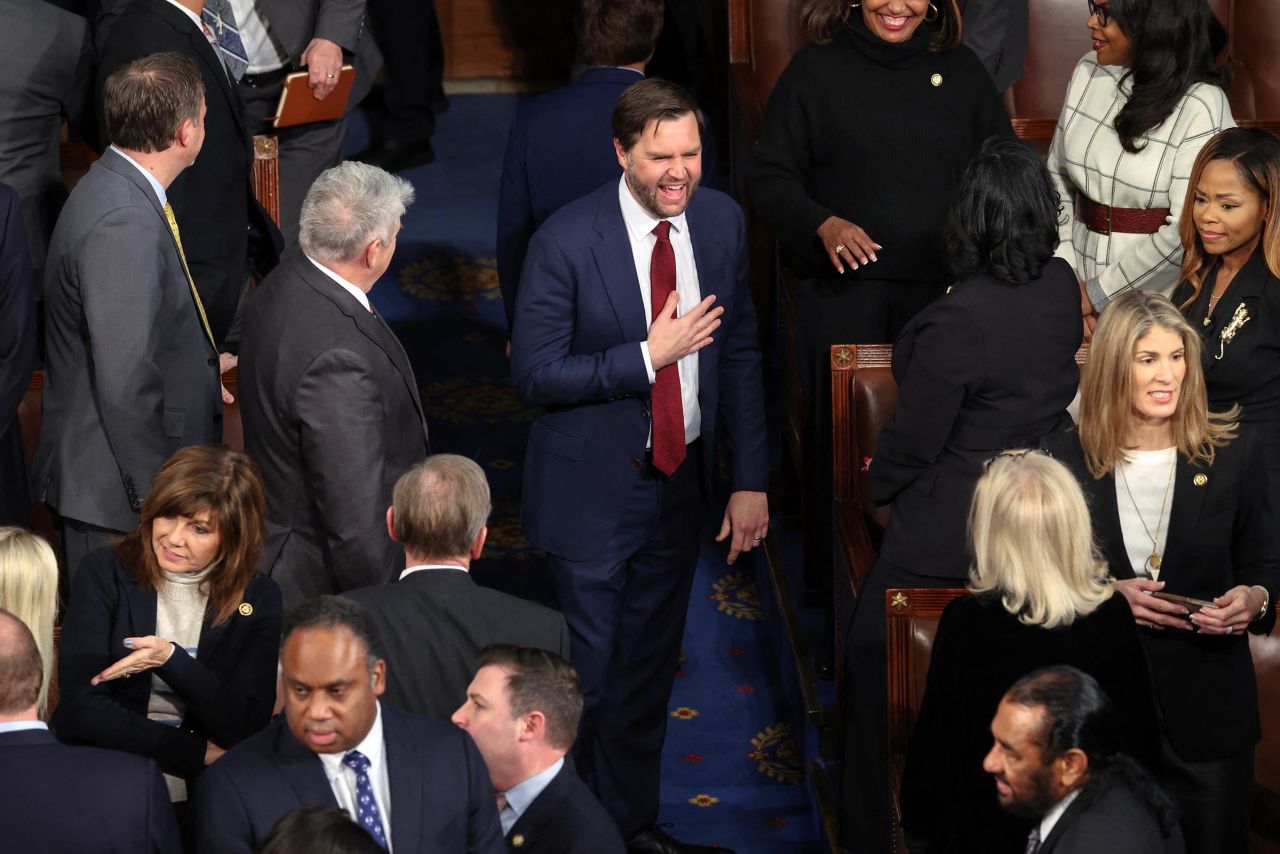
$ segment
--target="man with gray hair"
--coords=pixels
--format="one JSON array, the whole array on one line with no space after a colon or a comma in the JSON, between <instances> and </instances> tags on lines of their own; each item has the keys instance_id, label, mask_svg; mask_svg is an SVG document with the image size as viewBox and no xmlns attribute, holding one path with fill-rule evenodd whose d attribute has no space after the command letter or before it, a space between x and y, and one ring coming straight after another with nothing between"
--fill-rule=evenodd
<instances>
[{"instance_id":1,"label":"man with gray hair","mask_svg":"<svg viewBox=\"0 0 1280 854\"><path fill-rule=\"evenodd\" d=\"M500 643L543 649L568 658L569 634L564 618L553 610L476 584L469 575L470 562L480 557L488 532L486 525L491 509L490 492L484 472L473 460L453 454L436 454L412 467L396 482L393 505L386 512L386 526L391 538L403 546L405 567L396 583L367 588L346 595L364 605L377 625L388 663L387 700L407 710L446 721L464 700L484 647Z\"/></svg>"},{"instance_id":2,"label":"man with gray hair","mask_svg":"<svg viewBox=\"0 0 1280 854\"><path fill-rule=\"evenodd\" d=\"M318 594L335 593L389 580L398 549L387 535L383 517L397 476L429 452L426 425L411 364L399 341L369 303L368 293L389 266L405 209L414 199L410 183L369 164L345 162L324 172L312 186L302 205L299 250L292 252L249 298L242 337L239 382L247 451L261 467L267 497L266 536L260 568L281 586L287 606Z\"/></svg>"}]
</instances>

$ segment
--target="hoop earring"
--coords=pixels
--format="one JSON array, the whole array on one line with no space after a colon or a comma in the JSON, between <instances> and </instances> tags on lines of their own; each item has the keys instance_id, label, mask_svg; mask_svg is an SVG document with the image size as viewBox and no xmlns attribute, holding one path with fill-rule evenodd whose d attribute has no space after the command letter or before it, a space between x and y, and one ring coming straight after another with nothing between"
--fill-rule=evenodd
<instances>
[{"instance_id":1,"label":"hoop earring","mask_svg":"<svg viewBox=\"0 0 1280 854\"><path fill-rule=\"evenodd\" d=\"M848 4L850 9L856 9L860 7L860 2L852 2Z\"/></svg>"},{"instance_id":2,"label":"hoop earring","mask_svg":"<svg viewBox=\"0 0 1280 854\"><path fill-rule=\"evenodd\" d=\"M923 19L927 22L932 22L937 20L940 13L938 8L932 1L929 5L929 10L933 13L931 18L927 12Z\"/></svg>"}]
</instances>

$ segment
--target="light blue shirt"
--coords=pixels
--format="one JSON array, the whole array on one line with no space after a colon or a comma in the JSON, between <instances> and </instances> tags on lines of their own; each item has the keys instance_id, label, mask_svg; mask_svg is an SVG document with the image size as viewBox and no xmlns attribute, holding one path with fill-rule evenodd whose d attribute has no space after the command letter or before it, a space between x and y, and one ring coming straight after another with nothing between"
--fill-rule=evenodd
<instances>
[{"instance_id":1,"label":"light blue shirt","mask_svg":"<svg viewBox=\"0 0 1280 854\"><path fill-rule=\"evenodd\" d=\"M24 720L10 722L0 723L0 734L28 730L47 730L48 728L46 723L36 720Z\"/></svg>"},{"instance_id":2,"label":"light blue shirt","mask_svg":"<svg viewBox=\"0 0 1280 854\"><path fill-rule=\"evenodd\" d=\"M110 149L134 166L147 180L153 189L161 203L162 207L167 204L167 195L165 189L148 170L114 144L111 144Z\"/></svg>"},{"instance_id":3,"label":"light blue shirt","mask_svg":"<svg viewBox=\"0 0 1280 854\"><path fill-rule=\"evenodd\" d=\"M499 816L504 838L529 806L542 792L563 767L564 761L563 757L543 771L525 780L503 793L507 801L507 806L501 811Z\"/></svg>"}]
</instances>

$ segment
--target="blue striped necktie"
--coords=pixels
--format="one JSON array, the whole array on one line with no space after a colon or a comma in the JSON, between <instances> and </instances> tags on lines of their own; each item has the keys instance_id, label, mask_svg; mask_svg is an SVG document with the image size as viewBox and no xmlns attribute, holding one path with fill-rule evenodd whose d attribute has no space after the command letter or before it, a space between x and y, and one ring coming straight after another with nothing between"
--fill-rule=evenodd
<instances>
[{"instance_id":1,"label":"blue striped necktie","mask_svg":"<svg viewBox=\"0 0 1280 854\"><path fill-rule=\"evenodd\" d=\"M240 37L237 23L229 0L207 0L200 16L202 20L212 32L215 38L220 57L232 79L238 82L245 73L249 64L246 51Z\"/></svg>"}]
</instances>

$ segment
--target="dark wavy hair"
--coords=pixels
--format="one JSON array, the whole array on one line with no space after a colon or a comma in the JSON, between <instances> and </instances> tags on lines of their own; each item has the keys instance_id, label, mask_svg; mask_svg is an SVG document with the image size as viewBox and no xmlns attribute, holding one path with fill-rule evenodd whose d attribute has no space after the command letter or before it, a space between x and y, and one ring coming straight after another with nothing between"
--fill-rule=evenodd
<instances>
[{"instance_id":1,"label":"dark wavy hair","mask_svg":"<svg viewBox=\"0 0 1280 854\"><path fill-rule=\"evenodd\" d=\"M801 9L801 25L811 40L819 44L828 43L841 30L847 26L852 14L860 14L859 10L846 0L806 0ZM936 17L926 21L925 26L933 27L934 33L930 41L930 51L941 52L952 50L960 45L963 33L962 13L958 0L933 0L930 4L936 11Z\"/></svg>"},{"instance_id":2,"label":"dark wavy hair","mask_svg":"<svg viewBox=\"0 0 1280 854\"><path fill-rule=\"evenodd\" d=\"M1110 0L1109 13L1133 44L1132 62L1123 79L1131 79L1132 94L1113 122L1124 149L1134 154L1145 146L1139 144L1142 136L1165 121L1191 86L1200 82L1224 87L1231 81L1231 71L1218 58L1227 41L1227 32L1204 0Z\"/></svg>"},{"instance_id":3,"label":"dark wavy hair","mask_svg":"<svg viewBox=\"0 0 1280 854\"><path fill-rule=\"evenodd\" d=\"M944 235L949 264L958 281L985 273L1009 285L1020 285L1037 278L1057 248L1061 201L1045 166L1030 146L1016 139L993 137L986 142L980 152L968 165L960 181Z\"/></svg>"}]
</instances>

